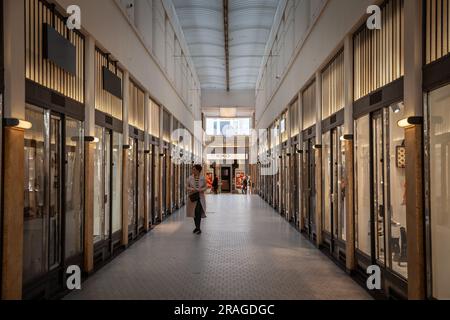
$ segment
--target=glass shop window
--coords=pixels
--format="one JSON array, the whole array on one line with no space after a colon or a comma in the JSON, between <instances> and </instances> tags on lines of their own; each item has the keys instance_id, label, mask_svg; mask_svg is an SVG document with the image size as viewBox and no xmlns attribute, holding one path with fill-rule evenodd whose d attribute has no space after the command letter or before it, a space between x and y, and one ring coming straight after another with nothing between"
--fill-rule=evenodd
<instances>
[{"instance_id":1,"label":"glass shop window","mask_svg":"<svg viewBox=\"0 0 450 320\"><path fill-rule=\"evenodd\" d=\"M356 186L355 204L356 218L356 247L361 251L367 255L371 256L371 225L370 227L371 204L370 193L371 195L370 154L371 153L370 146L370 116L368 115L356 120L355 131L355 148L356 170L355 182Z\"/></svg>"},{"instance_id":2,"label":"glass shop window","mask_svg":"<svg viewBox=\"0 0 450 320\"><path fill-rule=\"evenodd\" d=\"M450 267L450 168L450 115L449 111L450 99L450 85L429 93L428 101L428 117L429 127L428 131L429 139L429 197L428 202L430 214L431 234L432 288L433 297L441 300L450 299L450 278L448 274Z\"/></svg>"}]
</instances>

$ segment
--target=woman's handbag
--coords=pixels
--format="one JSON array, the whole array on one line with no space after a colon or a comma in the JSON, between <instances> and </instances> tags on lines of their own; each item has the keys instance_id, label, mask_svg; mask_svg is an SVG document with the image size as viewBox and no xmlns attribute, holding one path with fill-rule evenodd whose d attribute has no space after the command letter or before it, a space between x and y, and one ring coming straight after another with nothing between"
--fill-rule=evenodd
<instances>
[{"instance_id":1,"label":"woman's handbag","mask_svg":"<svg viewBox=\"0 0 450 320\"><path fill-rule=\"evenodd\" d=\"M191 202L195 202L194 203L200 200L200 193L198 192L196 192L192 194L189 197Z\"/></svg>"}]
</instances>

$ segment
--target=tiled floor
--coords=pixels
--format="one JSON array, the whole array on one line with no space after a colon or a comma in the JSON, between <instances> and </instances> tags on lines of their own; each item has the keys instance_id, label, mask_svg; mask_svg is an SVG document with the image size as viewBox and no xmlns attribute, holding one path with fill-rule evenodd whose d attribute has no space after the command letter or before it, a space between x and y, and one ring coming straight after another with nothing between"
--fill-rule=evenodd
<instances>
[{"instance_id":1,"label":"tiled floor","mask_svg":"<svg viewBox=\"0 0 450 320\"><path fill-rule=\"evenodd\" d=\"M200 237L192 234L193 222L185 217L184 209L174 215L85 282L82 291L72 293L65 299L113 299L160 300L164 299L177 300L228 300L233 299L260 300L341 299L370 299L369 295L333 263L313 246L257 196L222 195L207 197L208 217L202 225L203 233Z\"/></svg>"}]
</instances>

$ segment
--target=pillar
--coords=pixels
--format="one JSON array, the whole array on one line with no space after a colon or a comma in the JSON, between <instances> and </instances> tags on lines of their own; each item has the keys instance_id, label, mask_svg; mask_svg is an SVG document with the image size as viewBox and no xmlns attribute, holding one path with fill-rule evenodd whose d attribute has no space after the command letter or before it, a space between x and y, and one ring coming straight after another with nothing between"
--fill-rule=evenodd
<instances>
[{"instance_id":1,"label":"pillar","mask_svg":"<svg viewBox=\"0 0 450 320\"><path fill-rule=\"evenodd\" d=\"M322 90L321 73L317 71L315 84L316 86L316 131L315 166L315 178L316 186L315 190L316 196L316 234L317 236L316 245L319 246L322 244L322 145L321 147L322 141Z\"/></svg>"},{"instance_id":2,"label":"pillar","mask_svg":"<svg viewBox=\"0 0 450 320\"><path fill-rule=\"evenodd\" d=\"M84 207L85 211L84 216L84 271L89 274L93 272L94 268L94 195L95 155L95 143L91 141L86 141L85 144L85 202ZM91 137L95 137L95 40L91 36L87 36L85 44L86 51L85 70L85 135Z\"/></svg>"},{"instance_id":3,"label":"pillar","mask_svg":"<svg viewBox=\"0 0 450 320\"><path fill-rule=\"evenodd\" d=\"M423 140L423 125L416 125L405 129L406 159L406 200L408 260L408 295L409 299L417 300L426 298L426 270L424 212L424 207ZM404 7L405 23L408 27L405 31L404 45L405 49L405 66L404 93L405 113L407 117L417 116L422 118L423 112L422 67L423 63L422 42L423 35L422 24L422 1L418 0L405 1Z\"/></svg>"},{"instance_id":4,"label":"pillar","mask_svg":"<svg viewBox=\"0 0 450 320\"><path fill-rule=\"evenodd\" d=\"M1 299L6 300L18 300L22 298L23 243L24 205L24 189L24 129L5 127L3 138L3 162L3 185L7 187L3 189L3 210L2 270ZM4 74L5 80L4 117L24 120L25 116L25 25L25 1L9 0L3 0L4 36Z\"/></svg>"},{"instance_id":5,"label":"pillar","mask_svg":"<svg viewBox=\"0 0 450 320\"><path fill-rule=\"evenodd\" d=\"M354 199L354 131L353 108L354 97L353 90L353 35L347 35L344 42L344 98L345 107L344 111L345 115L344 132L345 137L343 145L345 149L346 178L345 185L346 227L346 268L348 273L350 273L356 269L355 246L355 222Z\"/></svg>"},{"instance_id":6,"label":"pillar","mask_svg":"<svg viewBox=\"0 0 450 320\"><path fill-rule=\"evenodd\" d=\"M123 162L122 199L122 245L126 247L128 246L128 209L129 205L128 192L129 173L128 166L128 151L129 135L128 114L130 99L130 85L129 72L124 70L123 79L123 142L124 146L123 151Z\"/></svg>"}]
</instances>

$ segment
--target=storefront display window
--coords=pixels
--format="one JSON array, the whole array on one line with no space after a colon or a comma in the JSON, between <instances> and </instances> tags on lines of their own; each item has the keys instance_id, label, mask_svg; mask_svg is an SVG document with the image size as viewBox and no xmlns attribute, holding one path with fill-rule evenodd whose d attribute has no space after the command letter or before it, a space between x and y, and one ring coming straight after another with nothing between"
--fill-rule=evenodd
<instances>
[{"instance_id":1,"label":"storefront display window","mask_svg":"<svg viewBox=\"0 0 450 320\"><path fill-rule=\"evenodd\" d=\"M370 161L370 116L368 115L356 120L355 131L355 148L356 170L355 182L356 186L356 199L355 203L356 219L356 247L362 252L367 255L371 256L371 228L370 224L371 206L371 201L370 196L371 192Z\"/></svg>"},{"instance_id":2,"label":"storefront display window","mask_svg":"<svg viewBox=\"0 0 450 320\"><path fill-rule=\"evenodd\" d=\"M323 230L331 234L331 187L331 171L332 163L331 165L332 158L331 149L330 132L326 132L323 136L323 154L322 159L323 195L322 199L323 207Z\"/></svg>"},{"instance_id":3,"label":"storefront display window","mask_svg":"<svg viewBox=\"0 0 450 320\"><path fill-rule=\"evenodd\" d=\"M121 133L113 132L113 158L112 177L113 181L112 200L113 209L112 228L113 226L112 232L115 233L122 229L122 165L123 167L122 153L123 137Z\"/></svg>"},{"instance_id":4,"label":"storefront display window","mask_svg":"<svg viewBox=\"0 0 450 320\"><path fill-rule=\"evenodd\" d=\"M429 159L429 197L428 201L430 222L431 242L432 284L432 293L434 298L441 299L450 299L450 277L447 276L450 269L450 252L449 248L450 238L450 115L448 107L450 104L450 85L429 93L428 99L428 119Z\"/></svg>"}]
</instances>

